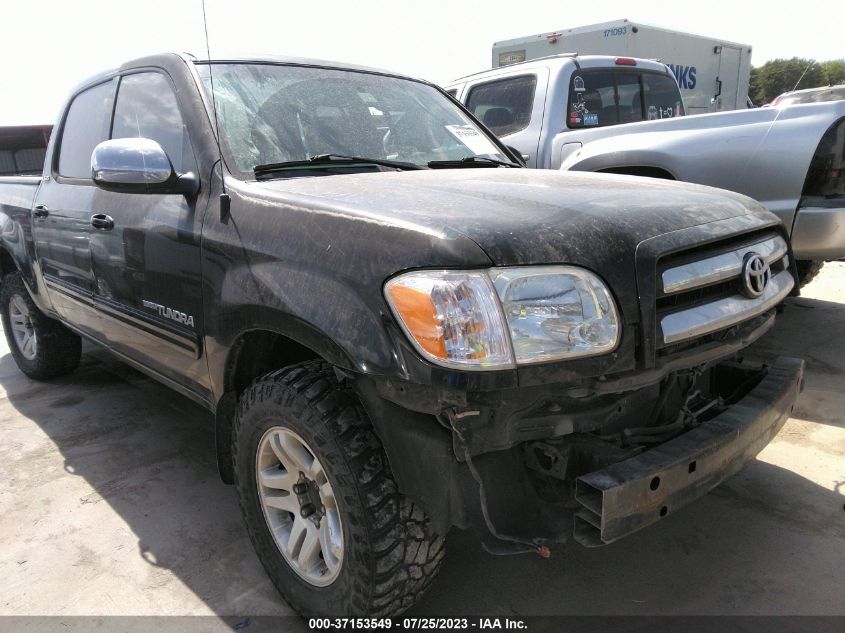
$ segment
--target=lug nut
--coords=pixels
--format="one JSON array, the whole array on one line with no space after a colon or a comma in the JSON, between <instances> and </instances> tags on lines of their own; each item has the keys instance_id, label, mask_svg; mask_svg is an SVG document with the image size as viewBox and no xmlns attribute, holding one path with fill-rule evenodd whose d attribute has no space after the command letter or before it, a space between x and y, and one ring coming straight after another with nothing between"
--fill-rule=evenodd
<instances>
[{"instance_id":1,"label":"lug nut","mask_svg":"<svg viewBox=\"0 0 845 633\"><path fill-rule=\"evenodd\" d=\"M316 509L312 503L306 503L301 508L301 518L307 518L315 513Z\"/></svg>"},{"instance_id":2,"label":"lug nut","mask_svg":"<svg viewBox=\"0 0 845 633\"><path fill-rule=\"evenodd\" d=\"M299 495L307 493L308 488L307 483L300 482L293 485L293 490L295 494Z\"/></svg>"}]
</instances>

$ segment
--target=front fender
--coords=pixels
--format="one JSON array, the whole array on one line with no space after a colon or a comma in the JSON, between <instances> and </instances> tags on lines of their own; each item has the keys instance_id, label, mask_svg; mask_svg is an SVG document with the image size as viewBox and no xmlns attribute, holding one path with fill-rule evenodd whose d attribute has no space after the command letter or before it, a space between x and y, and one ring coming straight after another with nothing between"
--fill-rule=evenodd
<instances>
[{"instance_id":1,"label":"front fender","mask_svg":"<svg viewBox=\"0 0 845 633\"><path fill-rule=\"evenodd\" d=\"M281 261L267 261L262 263L230 269L220 284L215 308L207 311L206 318L208 333L206 346L214 391L220 396L224 389L229 352L237 341L250 331L266 331L282 335L311 350L332 364L357 373L377 375L395 375L399 369L398 356L381 313L380 297L368 297L366 301L360 292L340 279L315 270L290 269Z\"/></svg>"},{"instance_id":2,"label":"front fender","mask_svg":"<svg viewBox=\"0 0 845 633\"><path fill-rule=\"evenodd\" d=\"M257 296L262 297L265 308L275 315L289 315L285 329L306 338L329 336L336 350L345 350L348 367L365 373L382 372L395 366L391 356L391 347L380 316L381 304L380 295L362 297L369 289L355 288L349 285L350 281L323 269L291 269L282 262L271 262L252 265L251 271L258 288Z\"/></svg>"}]
</instances>

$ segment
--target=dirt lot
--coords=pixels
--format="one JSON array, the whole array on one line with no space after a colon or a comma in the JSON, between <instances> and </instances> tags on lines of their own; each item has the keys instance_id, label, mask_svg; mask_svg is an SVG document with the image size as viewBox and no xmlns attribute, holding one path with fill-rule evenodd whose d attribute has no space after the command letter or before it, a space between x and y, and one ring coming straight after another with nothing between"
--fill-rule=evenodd
<instances>
[{"instance_id":1,"label":"dirt lot","mask_svg":"<svg viewBox=\"0 0 845 633\"><path fill-rule=\"evenodd\" d=\"M18 372L3 339L0 362L0 614L161 614L273 615L290 613L267 579L244 533L234 491L217 479L209 415L194 404L90 348L78 373L50 384L32 382ZM790 299L775 330L754 348L757 356L794 355L808 360L806 386L793 418L760 457L722 487L663 522L608 547L590 550L575 545L556 548L550 561L531 556L492 558L482 551L473 534L452 532L442 574L431 592L414 610L415 615L461 614L845 614L845 510L845 264L829 264L800 299Z\"/></svg>"}]
</instances>

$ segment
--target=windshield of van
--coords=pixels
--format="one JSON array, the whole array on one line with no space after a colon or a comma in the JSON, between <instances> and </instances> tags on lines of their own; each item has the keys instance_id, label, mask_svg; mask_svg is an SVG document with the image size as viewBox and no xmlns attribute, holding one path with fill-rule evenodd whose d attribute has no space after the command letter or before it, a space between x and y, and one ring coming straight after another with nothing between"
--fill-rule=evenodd
<instances>
[{"instance_id":1,"label":"windshield of van","mask_svg":"<svg viewBox=\"0 0 845 633\"><path fill-rule=\"evenodd\" d=\"M322 160L327 156L354 157L426 167L435 161L460 161L474 157L510 161L482 130L452 102L435 88L422 82L365 72L291 65L251 63L196 64L207 94L211 95L211 68L221 140L228 167L251 179L253 168L307 160L331 169L333 162Z\"/></svg>"},{"instance_id":2,"label":"windshield of van","mask_svg":"<svg viewBox=\"0 0 845 633\"><path fill-rule=\"evenodd\" d=\"M599 127L639 121L671 118L684 115L684 106L675 78L669 74L629 69L578 70L571 76L566 123L569 128Z\"/></svg>"}]
</instances>

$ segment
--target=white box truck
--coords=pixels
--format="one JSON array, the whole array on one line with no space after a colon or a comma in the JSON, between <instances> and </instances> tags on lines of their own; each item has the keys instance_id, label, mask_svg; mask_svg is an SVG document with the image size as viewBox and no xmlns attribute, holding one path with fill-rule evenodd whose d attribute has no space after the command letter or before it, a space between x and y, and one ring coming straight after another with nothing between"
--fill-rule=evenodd
<instances>
[{"instance_id":1,"label":"white box truck","mask_svg":"<svg viewBox=\"0 0 845 633\"><path fill-rule=\"evenodd\" d=\"M563 53L577 53L581 55L612 55L659 60L668 65L677 79L688 114L733 110L747 107L751 65L750 60L752 50L750 46L651 26L623 19L616 21L538 34L494 43L492 51L493 68Z\"/></svg>"}]
</instances>

